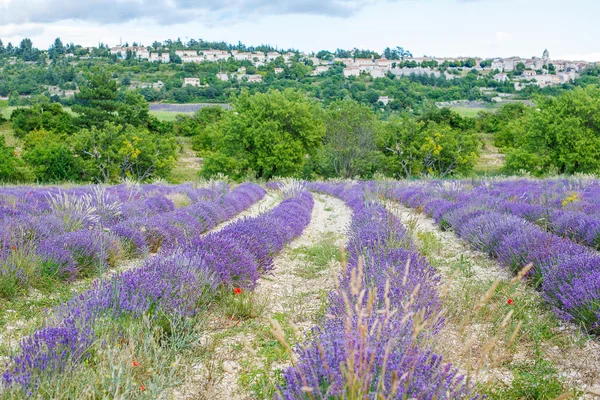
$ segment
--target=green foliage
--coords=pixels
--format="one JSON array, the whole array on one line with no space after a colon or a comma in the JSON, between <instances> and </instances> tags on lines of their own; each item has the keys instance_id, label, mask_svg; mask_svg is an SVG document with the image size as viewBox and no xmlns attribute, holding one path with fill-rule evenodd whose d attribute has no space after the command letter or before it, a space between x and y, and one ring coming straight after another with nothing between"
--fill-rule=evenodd
<instances>
[{"instance_id":1,"label":"green foliage","mask_svg":"<svg viewBox=\"0 0 600 400\"><path fill-rule=\"evenodd\" d=\"M503 147L512 142L509 138L504 138L505 130L506 126L512 121L520 118L528 108L526 105L520 102L504 104L497 112L480 112L477 119L476 125L478 130L481 131L494 134L494 143L496 146Z\"/></svg>"},{"instance_id":2,"label":"green foliage","mask_svg":"<svg viewBox=\"0 0 600 400\"><path fill-rule=\"evenodd\" d=\"M173 136L165 136L153 133L141 128L130 126L123 129L111 123L101 128L84 129L74 135L73 139L75 152L82 160L83 171L87 179L98 182L112 182L125 178L132 178L142 181L158 177L163 178L168 177L175 162L177 150L177 144Z\"/></svg>"},{"instance_id":3,"label":"green foliage","mask_svg":"<svg viewBox=\"0 0 600 400\"><path fill-rule=\"evenodd\" d=\"M537 359L532 362L524 362L516 365L512 370L514 378L510 386L492 389L488 394L493 399L532 399L530 400L554 399L567 392L566 386L549 360Z\"/></svg>"},{"instance_id":4,"label":"green foliage","mask_svg":"<svg viewBox=\"0 0 600 400\"><path fill-rule=\"evenodd\" d=\"M48 182L75 181L80 180L81 171L79 158L75 157L71 148L60 135L42 130L31 133L27 136L23 158L33 169L37 181L48 183Z\"/></svg>"},{"instance_id":5,"label":"green foliage","mask_svg":"<svg viewBox=\"0 0 600 400\"><path fill-rule=\"evenodd\" d=\"M526 110L519 119L512 120L498 135L497 143L503 146L507 155L505 171L511 173L526 171L537 176L553 173L567 174L580 173L594 173L600 171L600 88L592 86L583 89L579 88L552 98L548 97L538 98L536 107Z\"/></svg>"},{"instance_id":6,"label":"green foliage","mask_svg":"<svg viewBox=\"0 0 600 400\"><path fill-rule=\"evenodd\" d=\"M339 176L347 178L353 177L358 175L362 177L370 177L379 167L383 157L376 147L376 139L379 122L371 108L352 100L343 100L331 104L325 115L325 124L326 128L325 143L319 154L317 162L317 170L320 175L327 177Z\"/></svg>"},{"instance_id":7,"label":"green foliage","mask_svg":"<svg viewBox=\"0 0 600 400\"><path fill-rule=\"evenodd\" d=\"M46 104L36 104L29 108L18 108L13 111L10 120L16 137L24 138L30 132L41 129L51 132L58 133L73 133L72 117L63 109L60 103L48 103Z\"/></svg>"},{"instance_id":8,"label":"green foliage","mask_svg":"<svg viewBox=\"0 0 600 400\"><path fill-rule=\"evenodd\" d=\"M32 180L33 177L31 171L26 167L21 159L17 157L15 149L6 145L6 141L4 136L0 136L0 182L23 182Z\"/></svg>"},{"instance_id":9,"label":"green foliage","mask_svg":"<svg viewBox=\"0 0 600 400\"><path fill-rule=\"evenodd\" d=\"M118 116L117 112L119 107L117 100L118 91L118 84L106 70L101 70L87 75L87 80L80 85L80 93L75 95L75 103L71 109L80 116L75 120L79 126L85 127L100 126L106 123L118 123Z\"/></svg>"},{"instance_id":10,"label":"green foliage","mask_svg":"<svg viewBox=\"0 0 600 400\"><path fill-rule=\"evenodd\" d=\"M216 106L212 107L204 107L199 110L192 116L181 115L177 116L174 126L176 132L178 136L183 136L187 137L196 136L202 133L202 132L208 125L216 123L220 121L226 113L226 110L221 107Z\"/></svg>"},{"instance_id":11,"label":"green foliage","mask_svg":"<svg viewBox=\"0 0 600 400\"><path fill-rule=\"evenodd\" d=\"M466 174L471 172L479 156L479 142L477 136L473 130L467 129L472 123L448 110L448 112L425 114L421 119L417 120L410 116L395 117L384 123L377 143L387 159L387 172L396 177L408 177L417 176L425 173L440 177L451 175L455 173Z\"/></svg>"},{"instance_id":12,"label":"green foliage","mask_svg":"<svg viewBox=\"0 0 600 400\"><path fill-rule=\"evenodd\" d=\"M222 120L207 127L205 137L201 145L200 155L206 158L201 174L205 176L211 176L217 173L223 173L237 179L244 177L248 171L253 171L257 177L268 179L274 176L298 176L308 157L314 154L320 145L325 131L320 108L297 91L285 90L252 95L245 92L233 102L235 111L226 113Z\"/></svg>"}]
</instances>

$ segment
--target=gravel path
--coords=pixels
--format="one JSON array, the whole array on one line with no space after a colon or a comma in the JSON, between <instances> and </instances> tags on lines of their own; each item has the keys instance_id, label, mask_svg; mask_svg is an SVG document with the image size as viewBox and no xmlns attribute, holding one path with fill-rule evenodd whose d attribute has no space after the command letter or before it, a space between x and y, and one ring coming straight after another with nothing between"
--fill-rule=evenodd
<instances>
[{"instance_id":1,"label":"gravel path","mask_svg":"<svg viewBox=\"0 0 600 400\"><path fill-rule=\"evenodd\" d=\"M396 202L389 201L387 205L388 209L397 215L408 226L414 226L415 238L419 243L424 233L434 235L441 243L440 250L432 257L446 261L435 265L445 282L452 282L444 288L449 291L443 301L446 309L455 311L447 313L445 328L437 337L440 341L435 345L441 353L464 373L479 361L483 350L493 336L498 334L489 321L474 317L467 325L466 329L462 326L464 313L470 313L469 309L457 310L465 293L470 290L473 296L480 298L495 279L506 283L514 277L503 266L483 253L470 248L468 244L451 231L442 231L434 221L423 213L419 213ZM600 394L600 344L597 339L586 337L574 325L560 322L553 332L556 337L541 343L541 349L546 358L551 360L569 386L574 386L587 392L584 398L599 398ZM475 381L482 382L511 383L512 374L504 362L497 365L486 365L478 376L471 376ZM515 352L503 361L525 361L534 359L534 348L531 342L517 340ZM538 292L528 285L520 284L518 290L523 298L532 299L540 305L544 301ZM531 320L555 320L549 309L540 307L539 314L530 316ZM468 273L456 273L456 265L461 262L468 265ZM524 324L522 331L528 328Z\"/></svg>"},{"instance_id":2,"label":"gravel path","mask_svg":"<svg viewBox=\"0 0 600 400\"><path fill-rule=\"evenodd\" d=\"M312 246L327 237L334 237L335 245L344 246L347 242L347 229L351 220L352 212L342 201L333 197L313 193L315 201L310 224L306 227L302 235L289 244L274 260L275 267L272 273L260 279L256 291L256 298L265 302L265 308L256 326L269 326L268 318L276 315L283 316L297 327L300 334L313 327L324 304L327 292L334 288L334 277L339 267L335 261L330 262L328 267L311 277L299 272L310 266L298 253L298 249ZM252 398L248 393L243 393L238 382L242 373L250 368L264 368L266 373L287 367L287 364L281 363L268 366L264 365L265 359L255 351L257 338L263 331L256 327L252 327L220 340L214 351L214 357L220 365L220 376L211 384L207 384L207 365L198 364L194 366L196 374L173 396L178 399L225 399L229 400Z\"/></svg>"}]
</instances>

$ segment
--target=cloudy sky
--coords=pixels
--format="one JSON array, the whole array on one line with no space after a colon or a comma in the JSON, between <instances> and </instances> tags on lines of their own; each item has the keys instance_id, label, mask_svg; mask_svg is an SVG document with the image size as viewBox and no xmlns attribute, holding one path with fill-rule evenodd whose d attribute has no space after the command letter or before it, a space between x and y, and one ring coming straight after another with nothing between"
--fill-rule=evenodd
<instances>
[{"instance_id":1,"label":"cloudy sky","mask_svg":"<svg viewBox=\"0 0 600 400\"><path fill-rule=\"evenodd\" d=\"M386 47L402 46L416 55L501 57L516 55L525 57L540 56L545 48L549 49L551 58L582 59L600 62L600 25L597 21L600 14L600 2L595 0L296 0L0 0L0 40L17 43L24 37L30 37L36 46L45 48L58 36L64 41L85 45L95 45L101 42L113 45L123 41L149 44L169 38L198 39L234 42L241 41L248 45L269 44L284 48L295 48L305 51L354 47L374 49L380 51Z\"/></svg>"}]
</instances>

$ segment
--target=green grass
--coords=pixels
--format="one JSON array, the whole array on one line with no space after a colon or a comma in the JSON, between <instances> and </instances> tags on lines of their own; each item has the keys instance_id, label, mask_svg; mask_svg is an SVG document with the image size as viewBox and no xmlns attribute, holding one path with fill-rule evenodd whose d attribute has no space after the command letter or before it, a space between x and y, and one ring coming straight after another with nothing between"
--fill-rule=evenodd
<instances>
[{"instance_id":1,"label":"green grass","mask_svg":"<svg viewBox=\"0 0 600 400\"><path fill-rule=\"evenodd\" d=\"M175 121L177 117L177 116L182 115L188 116L192 116L196 113L190 112L180 112L158 111L150 111L150 115L151 115L162 121Z\"/></svg>"},{"instance_id":2,"label":"green grass","mask_svg":"<svg viewBox=\"0 0 600 400\"><path fill-rule=\"evenodd\" d=\"M474 118L478 116L479 113L483 111L496 113L499 107L495 106L491 106L489 107L479 107L475 108L463 107L451 107L451 109L459 114L464 117Z\"/></svg>"},{"instance_id":3,"label":"green grass","mask_svg":"<svg viewBox=\"0 0 600 400\"><path fill-rule=\"evenodd\" d=\"M485 369L507 368L512 374L513 380L508 384L496 381L485 384L481 381L478 385L479 391L491 399L513 400L524 399L553 399L567 392L578 392L568 386L555 368L552 360L548 359L545 349L556 347L565 348L580 348L586 340L582 337L575 338L568 334L560 334L560 325L558 320L536 292L526 287L524 283L511 284L507 281L501 280L484 304L481 303L482 296L494 285L494 278L474 277L474 267L492 268L495 262L482 255L463 254L444 245L439 236L432 232L419 231L415 234L418 238L419 250L436 269L440 271L446 281L451 280L448 292L443 298L444 306L448 313L447 320L450 325L463 327L464 331L459 333L464 344L478 336L486 339L477 345L478 340L470 343L471 348L475 349L484 344L486 340L493 337L497 340L495 346L500 358L496 361L488 360ZM472 365L469 356L458 364ZM486 330L484 332L472 331L473 327ZM512 312L511 317L505 322L508 312ZM508 299L513 299L513 305L507 304ZM470 357L479 358L478 353ZM516 341L512 335L517 332Z\"/></svg>"},{"instance_id":4,"label":"green grass","mask_svg":"<svg viewBox=\"0 0 600 400\"><path fill-rule=\"evenodd\" d=\"M481 145L480 152L480 156L474 168L474 172L479 175L496 175L500 173L502 168L504 165L504 155L500 153L500 151L493 143L493 134L479 133L479 138Z\"/></svg>"},{"instance_id":5,"label":"green grass","mask_svg":"<svg viewBox=\"0 0 600 400\"><path fill-rule=\"evenodd\" d=\"M341 252L339 247L336 243L337 235L331 232L329 232L321 237L317 242L309 246L303 246L293 250L294 254L302 258L304 262L302 267L295 270L294 274L306 279L313 279L318 278L327 267L331 261L341 262Z\"/></svg>"},{"instance_id":6,"label":"green grass","mask_svg":"<svg viewBox=\"0 0 600 400\"><path fill-rule=\"evenodd\" d=\"M193 182L199 179L198 173L200 169L199 161L197 158L196 153L192 148L191 137L177 137L176 139L180 147L180 152L176 163L171 173L170 181L174 183Z\"/></svg>"},{"instance_id":7,"label":"green grass","mask_svg":"<svg viewBox=\"0 0 600 400\"><path fill-rule=\"evenodd\" d=\"M17 108L18 107L8 106L6 107L0 107L0 116L1 116L6 119L9 119L11 115L13 110Z\"/></svg>"},{"instance_id":8,"label":"green grass","mask_svg":"<svg viewBox=\"0 0 600 400\"><path fill-rule=\"evenodd\" d=\"M162 121L174 121L178 115L186 115L191 116L195 114L192 112L184 113L186 112L178 112L156 111L150 111L150 115L155 117ZM5 107L0 107L0 116L9 119L13 111L19 107L11 106L7 106ZM70 107L63 107L64 110L73 116L76 116L77 114L73 112ZM27 107L26 105L22 107Z\"/></svg>"}]
</instances>

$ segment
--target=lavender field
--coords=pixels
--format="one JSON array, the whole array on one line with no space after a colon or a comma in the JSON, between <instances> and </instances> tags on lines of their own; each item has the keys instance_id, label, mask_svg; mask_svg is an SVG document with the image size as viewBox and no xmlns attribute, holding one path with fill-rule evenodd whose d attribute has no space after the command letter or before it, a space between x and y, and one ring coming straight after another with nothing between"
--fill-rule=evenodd
<instances>
[{"instance_id":1,"label":"lavender field","mask_svg":"<svg viewBox=\"0 0 600 400\"><path fill-rule=\"evenodd\" d=\"M394 181L281 182L230 184L221 181L176 185L126 183L114 186L43 187L4 187L0 189L0 373L0 399L24 398L309 399L538 399L595 398L600 392L600 182L591 178L558 180Z\"/></svg>"}]
</instances>

